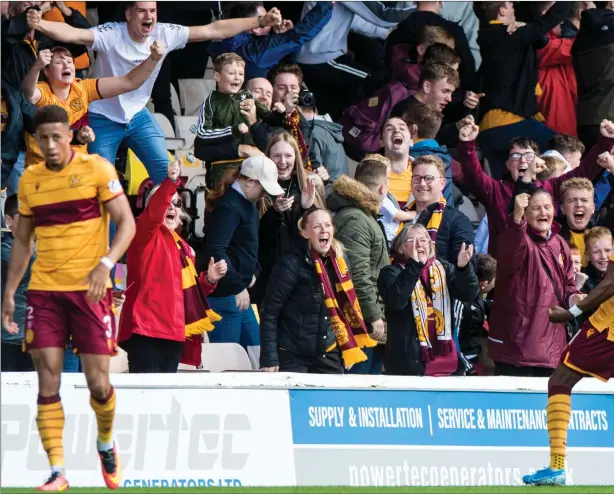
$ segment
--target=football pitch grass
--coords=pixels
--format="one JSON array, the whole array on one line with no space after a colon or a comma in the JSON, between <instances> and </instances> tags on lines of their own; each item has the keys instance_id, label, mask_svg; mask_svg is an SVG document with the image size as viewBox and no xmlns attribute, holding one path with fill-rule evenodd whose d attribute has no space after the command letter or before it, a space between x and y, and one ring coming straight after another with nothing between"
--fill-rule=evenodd
<instances>
[{"instance_id":1,"label":"football pitch grass","mask_svg":"<svg viewBox=\"0 0 614 494\"><path fill-rule=\"evenodd\" d=\"M566 494L570 493L585 494L614 494L614 486L580 486L558 487L533 487L527 486L517 487L485 486L483 487L273 487L205 488L121 488L114 492L132 494L140 493L181 494L316 494L398 494L404 493L445 494L511 494L532 492L536 494ZM112 492L105 488L71 488L66 492L73 493L90 493L95 494ZM36 493L35 489L15 488L2 488L2 494L15 494Z\"/></svg>"}]
</instances>

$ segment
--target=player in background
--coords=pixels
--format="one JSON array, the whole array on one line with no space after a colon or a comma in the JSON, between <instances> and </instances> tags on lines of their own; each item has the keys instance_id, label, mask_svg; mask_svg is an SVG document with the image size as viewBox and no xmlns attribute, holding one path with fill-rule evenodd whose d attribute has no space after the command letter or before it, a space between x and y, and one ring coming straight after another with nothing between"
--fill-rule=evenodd
<instances>
[{"instance_id":1,"label":"player in background","mask_svg":"<svg viewBox=\"0 0 614 494\"><path fill-rule=\"evenodd\" d=\"M523 483L534 485L565 485L566 481L565 463L567 440L567 432L571 415L571 390L584 376L591 376L606 382L614 375L614 253L610 258L609 263L604 279L581 301L567 310L557 306L550 308L549 317L552 322L563 323L598 308L596 312L585 322L580 330L572 339L563 353L560 364L549 379L548 388L547 422L550 441L550 466L523 477ZM607 152L600 155L598 159L602 167L614 170L614 157Z\"/></svg>"},{"instance_id":2,"label":"player in background","mask_svg":"<svg viewBox=\"0 0 614 494\"><path fill-rule=\"evenodd\" d=\"M20 221L15 233L2 309L3 324L8 331L14 333L19 329L13 319L15 291L31 257L34 239L36 244L37 257L33 265L27 298L25 344L32 356L38 376L37 424L42 443L50 462L51 476L38 491L59 492L69 488L64 472L63 442L62 438L65 416L59 393L64 348L70 335L75 350L80 356L98 426L97 448L106 485L112 489L119 487L121 471L113 435L116 395L109 381L109 357L115 353L115 318L112 309L110 270L127 249L135 233L135 221L113 166L100 156L76 153L71 149L72 133L66 111L58 106L46 106L38 111L34 120L35 136L45 162L27 168L20 180L18 193ZM117 224L117 232L109 250L108 243L109 217Z\"/></svg>"},{"instance_id":3,"label":"player in background","mask_svg":"<svg viewBox=\"0 0 614 494\"><path fill-rule=\"evenodd\" d=\"M22 82L21 88L26 100L40 108L49 105L57 105L63 107L68 113L70 126L74 133L72 145L74 151L87 153L87 144L95 139L94 132L88 124L87 113L91 102L110 98L138 89L149 79L164 56L165 52L163 43L155 40L150 47L150 56L130 71L120 76L78 80L75 76L75 67L72 55L65 47L58 47L40 51L36 61ZM27 154L26 152L26 166L45 162L38 148L34 136L26 134ZM43 71L46 81L39 82L40 71Z\"/></svg>"}]
</instances>

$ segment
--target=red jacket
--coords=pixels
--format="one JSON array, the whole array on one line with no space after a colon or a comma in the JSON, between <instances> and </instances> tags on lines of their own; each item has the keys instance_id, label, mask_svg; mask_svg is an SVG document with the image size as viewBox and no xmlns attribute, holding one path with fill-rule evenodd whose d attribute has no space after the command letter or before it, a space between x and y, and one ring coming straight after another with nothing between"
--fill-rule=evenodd
<instances>
[{"instance_id":1,"label":"red jacket","mask_svg":"<svg viewBox=\"0 0 614 494\"><path fill-rule=\"evenodd\" d=\"M576 106L578 97L577 92L577 83L572 63L571 49L575 38L559 38L551 32L548 35L549 43L537 51L539 64L538 81L543 93L538 100L538 106L541 113L545 118L547 126L559 133L577 136Z\"/></svg>"},{"instance_id":2,"label":"red jacket","mask_svg":"<svg viewBox=\"0 0 614 494\"><path fill-rule=\"evenodd\" d=\"M505 229L499 236L498 251L501 259L506 260L498 265L496 280L496 295L489 322L488 354L494 361L520 366L556 368L566 344L566 330L563 324L550 323L548 319L548 308L554 305L562 305L567 309L569 297L579 292L575 285L575 278L569 248L563 238L557 234L558 225L554 224L552 236L548 240L531 231L525 220L518 226L509 215ZM547 277L543 264L548 266L554 284L563 300L558 300L553 285Z\"/></svg>"},{"instance_id":3,"label":"red jacket","mask_svg":"<svg viewBox=\"0 0 614 494\"><path fill-rule=\"evenodd\" d=\"M130 338L133 333L145 336L176 341L185 341L185 320L182 281L182 267L178 248L171 232L164 224L165 214L180 183L166 178L151 198L147 207L137 220L135 236L127 252L127 280L126 299L121 312L118 339L120 343ZM208 284L205 276L200 276L200 284L205 296L211 293L215 287ZM193 257L193 251L189 246L187 250L191 252Z\"/></svg>"}]
</instances>

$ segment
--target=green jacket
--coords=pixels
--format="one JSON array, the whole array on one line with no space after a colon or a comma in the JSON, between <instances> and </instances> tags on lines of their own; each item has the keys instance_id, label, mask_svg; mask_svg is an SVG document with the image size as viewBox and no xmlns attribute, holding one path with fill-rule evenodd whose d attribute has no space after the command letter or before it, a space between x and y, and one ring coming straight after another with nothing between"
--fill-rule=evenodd
<instances>
[{"instance_id":1,"label":"green jacket","mask_svg":"<svg viewBox=\"0 0 614 494\"><path fill-rule=\"evenodd\" d=\"M377 285L379 274L382 268L390 264L384 232L377 219L379 215L380 201L366 186L343 174L333 185L333 191L327 201L329 209L335 213L334 221L336 231L335 236L343 245L350 264L352 277L356 292L365 322L369 324L379 319L384 319L384 306L378 292Z\"/></svg>"}]
</instances>

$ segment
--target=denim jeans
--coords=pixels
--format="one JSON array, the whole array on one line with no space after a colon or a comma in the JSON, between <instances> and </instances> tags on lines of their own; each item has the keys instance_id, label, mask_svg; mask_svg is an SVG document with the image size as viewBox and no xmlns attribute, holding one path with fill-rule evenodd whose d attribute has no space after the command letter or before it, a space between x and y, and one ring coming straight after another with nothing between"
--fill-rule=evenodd
<instances>
[{"instance_id":1,"label":"denim jeans","mask_svg":"<svg viewBox=\"0 0 614 494\"><path fill-rule=\"evenodd\" d=\"M96 140L88 145L88 152L92 154L98 154L114 164L119 146L124 141L143 163L155 185L160 184L166 177L169 160L165 142L165 135L154 117L146 107L139 112L126 124L117 123L101 115L90 112L88 114L89 124L96 136Z\"/></svg>"},{"instance_id":2,"label":"denim jeans","mask_svg":"<svg viewBox=\"0 0 614 494\"><path fill-rule=\"evenodd\" d=\"M542 123L530 118L514 124L489 129L479 134L478 139L478 143L483 153L484 157L488 159L490 166L493 178L497 179L501 179L506 169L506 163L509 152L509 144L511 140L517 137L529 137L536 141L540 149L540 153L546 151L549 139L557 133Z\"/></svg>"},{"instance_id":3,"label":"denim jeans","mask_svg":"<svg viewBox=\"0 0 614 494\"><path fill-rule=\"evenodd\" d=\"M207 297L209 304L214 311L222 317L222 320L215 324L215 329L208 334L211 343L238 343L247 351L248 346L260 346L260 334L259 325L257 321L253 310L251 306L245 311L240 311L236 306L236 298L234 295L225 297Z\"/></svg>"},{"instance_id":4,"label":"denim jeans","mask_svg":"<svg viewBox=\"0 0 614 494\"><path fill-rule=\"evenodd\" d=\"M383 370L383 363L384 359L385 345L378 345L375 347L366 347L361 350L368 356L368 360L356 364L346 373L351 374L376 375L381 375Z\"/></svg>"}]
</instances>

